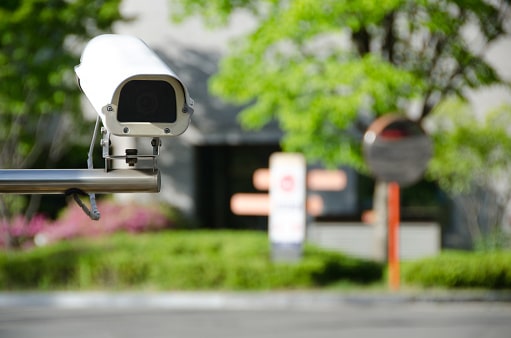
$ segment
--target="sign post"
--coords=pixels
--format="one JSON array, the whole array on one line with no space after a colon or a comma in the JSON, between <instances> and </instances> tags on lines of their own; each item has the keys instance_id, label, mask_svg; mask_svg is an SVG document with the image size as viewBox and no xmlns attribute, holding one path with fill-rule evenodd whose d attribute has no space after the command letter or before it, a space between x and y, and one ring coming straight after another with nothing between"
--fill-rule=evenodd
<instances>
[{"instance_id":1,"label":"sign post","mask_svg":"<svg viewBox=\"0 0 511 338\"><path fill-rule=\"evenodd\" d=\"M399 242L400 211L400 188L398 184L394 182L388 183L388 251L389 285L392 290L398 290L400 286L400 275Z\"/></svg>"},{"instance_id":2,"label":"sign post","mask_svg":"<svg viewBox=\"0 0 511 338\"><path fill-rule=\"evenodd\" d=\"M275 261L296 261L301 258L303 242L305 238L306 228L306 162L302 154L294 153L276 153L271 155L270 160L270 186L269 193L270 197L269 216L269 235L272 251L272 259Z\"/></svg>"},{"instance_id":3,"label":"sign post","mask_svg":"<svg viewBox=\"0 0 511 338\"><path fill-rule=\"evenodd\" d=\"M406 186L417 182L422 176L432 155L432 142L422 129L419 124L404 117L392 115L386 115L374 121L365 133L363 143L363 154L368 165L376 179L388 183L387 200L388 217L387 222L387 253L389 273L389 284L392 290L398 290L400 285L399 246L400 200L400 186Z\"/></svg>"}]
</instances>

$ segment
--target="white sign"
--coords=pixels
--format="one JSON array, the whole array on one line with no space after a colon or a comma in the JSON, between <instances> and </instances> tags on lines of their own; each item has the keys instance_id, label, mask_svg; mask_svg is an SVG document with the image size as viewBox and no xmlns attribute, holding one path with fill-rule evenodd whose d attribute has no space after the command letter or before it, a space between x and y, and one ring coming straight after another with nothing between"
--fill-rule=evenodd
<instances>
[{"instance_id":1,"label":"white sign","mask_svg":"<svg viewBox=\"0 0 511 338\"><path fill-rule=\"evenodd\" d=\"M269 233L270 241L277 244L300 244L305 240L306 226L306 163L303 155L295 153L275 153L270 156L270 187L269 191L270 195Z\"/></svg>"}]
</instances>

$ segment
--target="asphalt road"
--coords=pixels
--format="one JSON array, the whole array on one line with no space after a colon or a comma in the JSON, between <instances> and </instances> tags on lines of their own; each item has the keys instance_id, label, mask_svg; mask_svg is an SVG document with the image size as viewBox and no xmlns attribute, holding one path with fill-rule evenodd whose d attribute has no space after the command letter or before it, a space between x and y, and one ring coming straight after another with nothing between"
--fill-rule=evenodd
<instances>
[{"instance_id":1,"label":"asphalt road","mask_svg":"<svg viewBox=\"0 0 511 338\"><path fill-rule=\"evenodd\" d=\"M309 310L305 307L240 309L169 309L146 307L129 307L108 306L81 308L71 308L36 306L26 305L0 308L0 338L83 338L87 337L102 338L118 337L122 338L139 337L148 338L171 337L215 337L228 338L232 337L295 338L351 337L362 338L366 337L393 338L399 337L428 338L484 338L511 337L511 303L457 302L388 302L368 303L345 303L330 307L314 307Z\"/></svg>"}]
</instances>

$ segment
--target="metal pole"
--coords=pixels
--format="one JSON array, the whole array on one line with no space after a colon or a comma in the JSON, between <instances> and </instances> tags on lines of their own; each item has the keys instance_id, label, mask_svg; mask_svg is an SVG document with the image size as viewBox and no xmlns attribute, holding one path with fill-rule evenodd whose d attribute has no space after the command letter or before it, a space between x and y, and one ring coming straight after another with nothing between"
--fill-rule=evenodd
<instances>
[{"instance_id":1,"label":"metal pole","mask_svg":"<svg viewBox=\"0 0 511 338\"><path fill-rule=\"evenodd\" d=\"M397 182L390 182L388 185L388 258L389 280L389 284L392 290L398 290L400 286L400 268L399 245L400 208L400 188Z\"/></svg>"},{"instance_id":2,"label":"metal pole","mask_svg":"<svg viewBox=\"0 0 511 338\"><path fill-rule=\"evenodd\" d=\"M141 170L135 169L120 169L108 171L108 172L103 169L6 169L0 171L0 193L31 194L63 194L75 190L82 191L85 193L116 193L139 192L159 192L161 183L160 180L160 174L158 170L148 169Z\"/></svg>"}]
</instances>

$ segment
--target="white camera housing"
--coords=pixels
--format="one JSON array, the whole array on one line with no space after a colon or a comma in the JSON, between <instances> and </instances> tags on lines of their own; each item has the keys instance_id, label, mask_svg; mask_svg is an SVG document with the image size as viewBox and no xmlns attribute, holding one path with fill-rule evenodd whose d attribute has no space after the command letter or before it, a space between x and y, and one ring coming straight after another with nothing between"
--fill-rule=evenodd
<instances>
[{"instance_id":1,"label":"white camera housing","mask_svg":"<svg viewBox=\"0 0 511 338\"><path fill-rule=\"evenodd\" d=\"M79 86L101 118L103 124L110 133L120 136L147 136L151 137L174 136L181 134L188 128L193 110L193 102L184 84L177 76L142 40L132 36L113 34L105 34L96 37L89 41L82 53L79 65L75 67L75 72L78 78Z\"/></svg>"}]
</instances>

